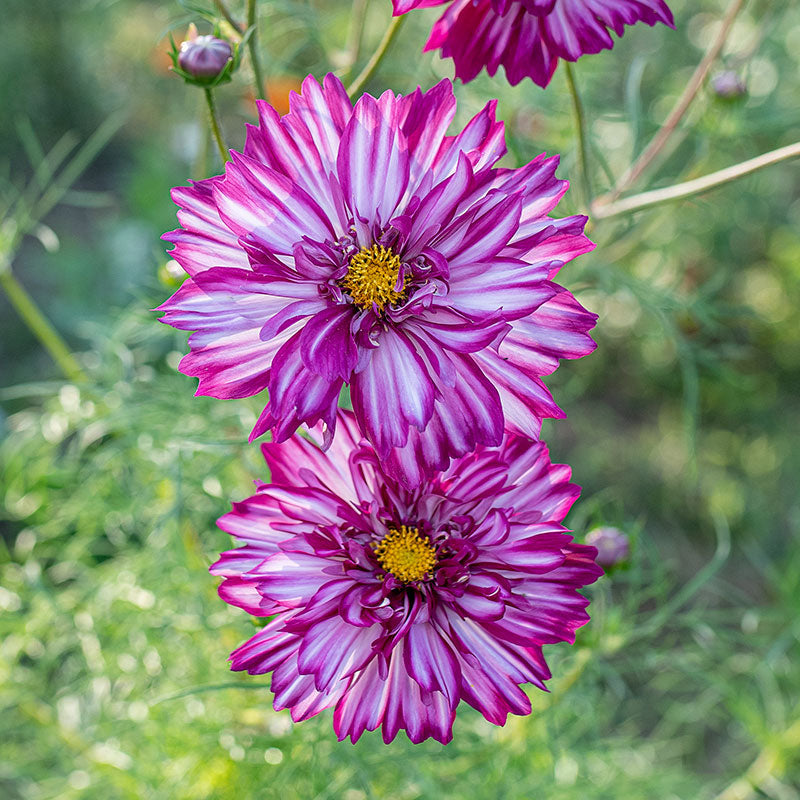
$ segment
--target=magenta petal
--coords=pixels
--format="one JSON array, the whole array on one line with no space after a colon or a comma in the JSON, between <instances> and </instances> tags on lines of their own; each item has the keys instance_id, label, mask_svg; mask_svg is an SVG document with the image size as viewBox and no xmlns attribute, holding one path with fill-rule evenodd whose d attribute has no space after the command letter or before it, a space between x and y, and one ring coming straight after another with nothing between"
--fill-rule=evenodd
<instances>
[{"instance_id":1,"label":"magenta petal","mask_svg":"<svg viewBox=\"0 0 800 800\"><path fill-rule=\"evenodd\" d=\"M332 306L317 314L308 321L302 330L299 342L303 360L307 367L329 381L338 378L348 381L358 359L358 351L350 329L352 317L352 310L346 306Z\"/></svg>"},{"instance_id":2,"label":"magenta petal","mask_svg":"<svg viewBox=\"0 0 800 800\"><path fill-rule=\"evenodd\" d=\"M369 361L365 368L354 376L351 386L351 396L355 413L360 426L381 457L385 457L391 448L404 445L408 439L410 425L423 430L432 416L435 389L424 363L408 338L392 328L386 328L379 339L378 346L371 351Z\"/></svg>"},{"instance_id":3,"label":"magenta petal","mask_svg":"<svg viewBox=\"0 0 800 800\"><path fill-rule=\"evenodd\" d=\"M460 698L459 693L458 664L452 649L445 643L440 634L431 623L411 625L406 638L406 646L404 652L404 664L409 674L424 690L441 692L447 699L451 710L455 708Z\"/></svg>"},{"instance_id":4,"label":"magenta petal","mask_svg":"<svg viewBox=\"0 0 800 800\"><path fill-rule=\"evenodd\" d=\"M387 92L377 101L369 95L364 95L355 106L351 119L344 131L337 163L338 174L344 193L357 217L366 220L375 217L385 225L394 214L399 201L406 190L409 179L409 162L407 141L397 125L398 112L393 94Z\"/></svg>"}]
</instances>

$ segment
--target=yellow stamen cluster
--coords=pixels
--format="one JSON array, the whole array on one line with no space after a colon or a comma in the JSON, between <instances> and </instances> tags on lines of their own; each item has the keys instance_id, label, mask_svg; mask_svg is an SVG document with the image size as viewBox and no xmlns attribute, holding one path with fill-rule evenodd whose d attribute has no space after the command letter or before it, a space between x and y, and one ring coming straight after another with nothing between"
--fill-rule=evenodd
<instances>
[{"instance_id":1,"label":"yellow stamen cluster","mask_svg":"<svg viewBox=\"0 0 800 800\"><path fill-rule=\"evenodd\" d=\"M376 556L381 566L396 577L399 581L406 583L421 580L432 571L436 563L436 552L428 537L420 535L417 528L401 525L399 530L391 529L379 542L372 545Z\"/></svg>"},{"instance_id":2,"label":"yellow stamen cluster","mask_svg":"<svg viewBox=\"0 0 800 800\"><path fill-rule=\"evenodd\" d=\"M394 290L397 284L401 262L399 257L389 248L379 245L374 245L369 248L364 248L350 259L347 275L339 283L340 287L350 295L356 305L364 309L372 308L373 304L381 311L387 304L391 306L406 299L405 284L400 292Z\"/></svg>"}]
</instances>

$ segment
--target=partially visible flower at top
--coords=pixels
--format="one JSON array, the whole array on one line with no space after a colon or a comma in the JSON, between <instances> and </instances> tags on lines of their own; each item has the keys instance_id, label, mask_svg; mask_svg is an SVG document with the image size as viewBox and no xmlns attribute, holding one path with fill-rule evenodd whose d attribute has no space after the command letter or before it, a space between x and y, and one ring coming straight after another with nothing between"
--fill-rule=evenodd
<instances>
[{"instance_id":1,"label":"partially visible flower at top","mask_svg":"<svg viewBox=\"0 0 800 800\"><path fill-rule=\"evenodd\" d=\"M185 40L177 48L173 40L170 55L173 61L173 70L188 82L205 87L213 87L231 79L231 75L237 64L239 47L235 48L227 41L212 35L199 35L195 25L191 23Z\"/></svg>"},{"instance_id":2,"label":"partially visible flower at top","mask_svg":"<svg viewBox=\"0 0 800 800\"><path fill-rule=\"evenodd\" d=\"M393 0L395 16L414 9L452 3L434 26L424 50L441 50L441 56L454 58L456 77L465 82L473 80L484 67L490 76L496 73L500 65L504 66L509 83L514 85L529 76L540 87L546 87L555 71L559 58L573 62L583 55L613 48L614 43L609 28L621 37L625 26L644 21L649 26L661 21L673 28L673 16L663 0Z\"/></svg>"},{"instance_id":3,"label":"partially visible flower at top","mask_svg":"<svg viewBox=\"0 0 800 800\"><path fill-rule=\"evenodd\" d=\"M223 554L210 572L224 577L218 593L227 602L260 617L272 617L260 631L231 654L232 668L255 674L271 673L275 710L289 708L296 722L333 707L335 735L356 741L365 730L381 729L387 743L403 728L414 743L431 737L443 743L450 741L457 706L462 699L495 724L503 725L508 714L528 715L532 704L520 684L531 683L543 690L550 674L541 649L544 644L575 640L575 630L588 621L588 600L577 591L603 574L594 561L595 548L575 543L560 523L579 493L566 466L550 464L546 445L510 435L499 449L483 448L453 463L448 470L410 492L383 472L372 448L361 439L352 414L340 411L339 432L327 455L298 435L282 445L266 444L262 448L273 479L219 520L219 526L245 544Z\"/></svg>"},{"instance_id":4,"label":"partially visible flower at top","mask_svg":"<svg viewBox=\"0 0 800 800\"><path fill-rule=\"evenodd\" d=\"M612 567L626 560L629 554L629 537L617 527L603 526L592 530L585 536L585 542L597 549L597 563L604 567Z\"/></svg>"},{"instance_id":5,"label":"partially visible flower at top","mask_svg":"<svg viewBox=\"0 0 800 800\"><path fill-rule=\"evenodd\" d=\"M743 78L734 70L725 70L714 75L711 82L714 93L722 100L734 100L743 97L747 92L747 85Z\"/></svg>"},{"instance_id":6,"label":"partially visible flower at top","mask_svg":"<svg viewBox=\"0 0 800 800\"><path fill-rule=\"evenodd\" d=\"M339 390L348 383L358 425L389 472L411 487L479 445L499 445L504 429L537 439L542 418L563 416L540 378L555 371L560 358L577 358L595 349L588 332L597 319L552 279L566 262L594 247L584 235L585 216L549 217L569 184L554 177L558 158L541 155L519 169L493 167L505 152L503 125L495 121L493 100L455 135L446 135L457 106L449 80L407 96L360 97L354 108L339 80L328 74L321 87L310 75L303 83L302 95L291 94L289 114L281 118L268 104L259 103L260 127L250 126L243 154L233 152L224 175L173 190L182 227L163 237L177 246L169 253L190 275L176 294L161 306L163 322L194 333L179 369L200 379L197 393L223 398L246 397L268 389L270 398L250 437L270 431L276 441L286 440L302 424L326 423L326 445L333 439Z\"/></svg>"}]
</instances>

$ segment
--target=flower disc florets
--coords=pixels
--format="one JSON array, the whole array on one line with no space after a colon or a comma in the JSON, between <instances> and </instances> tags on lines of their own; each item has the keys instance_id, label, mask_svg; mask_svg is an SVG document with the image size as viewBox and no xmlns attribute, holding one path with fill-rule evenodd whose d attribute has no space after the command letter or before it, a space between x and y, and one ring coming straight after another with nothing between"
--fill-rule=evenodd
<instances>
[{"instance_id":1,"label":"flower disc florets","mask_svg":"<svg viewBox=\"0 0 800 800\"><path fill-rule=\"evenodd\" d=\"M400 525L398 529L390 528L388 533L378 542L372 545L376 557L382 568L393 575L399 582L406 583L420 581L430 577L436 562L436 550L428 537L421 536L417 528Z\"/></svg>"},{"instance_id":2,"label":"flower disc florets","mask_svg":"<svg viewBox=\"0 0 800 800\"><path fill-rule=\"evenodd\" d=\"M163 308L162 322L194 332L180 370L199 379L198 393L224 398L249 396L268 389L268 401L250 436L271 432L275 441L286 440L301 425L324 424L327 444L334 438L339 392L348 384L357 423L388 472L410 488L480 445L498 446L505 430L537 439L542 418L564 416L540 379L555 370L561 358L578 358L595 348L588 334L596 319L553 279L564 263L594 246L583 234L585 217L550 217L568 185L554 176L558 159L540 156L518 170L495 167L505 151L503 126L494 119L494 101L454 134L446 133L457 109L450 81L407 95L362 96L353 106L338 78L328 75L321 86L310 76L283 118L264 102L259 105L260 126L250 128L243 154L234 152L224 175L173 190L182 227L164 237L177 245L170 254L190 276Z\"/></svg>"},{"instance_id":3,"label":"flower disc florets","mask_svg":"<svg viewBox=\"0 0 800 800\"><path fill-rule=\"evenodd\" d=\"M625 26L641 21L651 26L661 21L673 28L673 16L664 0L428 0L393 0L396 15L415 9L450 2L448 8L434 26L424 50L441 50L441 56L454 58L456 76L465 82L472 80L484 67L491 76L503 65L509 82L514 86L527 76L542 87L547 86L560 59L575 62L580 56L612 48L614 44L609 29L622 36Z\"/></svg>"},{"instance_id":4,"label":"flower disc florets","mask_svg":"<svg viewBox=\"0 0 800 800\"><path fill-rule=\"evenodd\" d=\"M232 654L232 669L271 674L275 709L290 708L296 722L333 707L337 737L357 740L364 731L381 727L386 742L404 728L414 743L430 737L446 743L451 737L456 708L462 700L479 710L491 723L504 724L507 714L529 714L532 705L520 684L532 683L542 689L550 675L542 653L542 645L574 639L574 631L588 620L586 599L577 591L600 576L593 547L574 543L560 523L578 494L568 468L550 463L545 445L509 435L499 449L483 448L454 462L449 470L409 492L383 471L373 449L360 437L352 413L340 412L338 436L326 455L304 437L262 446L273 480L218 521L221 527L243 541L244 547L224 553L211 572L225 578L218 590L224 600L270 621Z\"/></svg>"},{"instance_id":5,"label":"flower disc florets","mask_svg":"<svg viewBox=\"0 0 800 800\"><path fill-rule=\"evenodd\" d=\"M350 295L354 304L365 310L375 307L381 312L386 305L395 306L405 301L404 279L400 277L401 260L391 249L376 244L369 248L365 247L350 258L347 275L339 283L340 287Z\"/></svg>"}]
</instances>

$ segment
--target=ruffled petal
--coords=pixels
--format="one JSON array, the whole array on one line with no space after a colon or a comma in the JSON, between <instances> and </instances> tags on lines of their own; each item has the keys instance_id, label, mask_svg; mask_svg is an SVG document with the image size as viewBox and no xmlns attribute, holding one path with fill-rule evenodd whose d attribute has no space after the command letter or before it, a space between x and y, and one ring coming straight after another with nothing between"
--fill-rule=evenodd
<instances>
[{"instance_id":1,"label":"ruffled petal","mask_svg":"<svg viewBox=\"0 0 800 800\"><path fill-rule=\"evenodd\" d=\"M382 333L376 348L370 351L369 361L362 371L354 376L351 386L351 399L359 425L381 458L385 458L392 447L403 446L408 440L410 425L423 430L431 418L436 391L424 362L407 336L388 326Z\"/></svg>"},{"instance_id":2,"label":"ruffled petal","mask_svg":"<svg viewBox=\"0 0 800 800\"><path fill-rule=\"evenodd\" d=\"M176 245L169 253L189 275L217 266L249 269L250 265L246 254L239 244L238 238L221 220L213 195L213 185L221 180L222 176L194 182L188 187L175 187L170 195L179 208L177 215L181 228L164 234L163 239Z\"/></svg>"},{"instance_id":3,"label":"ruffled petal","mask_svg":"<svg viewBox=\"0 0 800 800\"><path fill-rule=\"evenodd\" d=\"M410 173L408 143L399 126L399 111L396 99L391 92L385 92L378 101L369 95L363 95L355 106L352 116L343 133L337 160L337 172L346 198L356 217L356 228L360 223L369 223L377 228L391 220L408 185ZM368 229L361 244L367 246L373 244L367 238L372 232Z\"/></svg>"}]
</instances>

